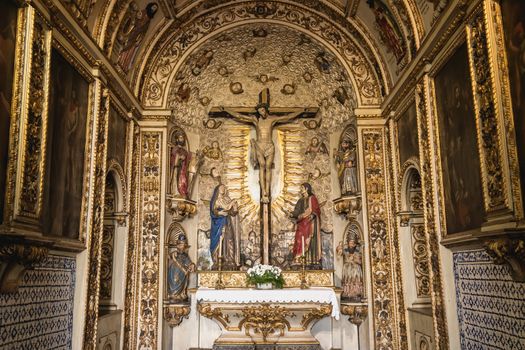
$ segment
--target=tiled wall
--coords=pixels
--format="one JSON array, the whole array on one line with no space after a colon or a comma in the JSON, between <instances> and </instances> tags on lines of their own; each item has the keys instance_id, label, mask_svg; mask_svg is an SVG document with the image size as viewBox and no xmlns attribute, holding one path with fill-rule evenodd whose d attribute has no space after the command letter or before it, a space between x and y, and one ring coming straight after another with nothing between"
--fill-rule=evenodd
<instances>
[{"instance_id":1,"label":"tiled wall","mask_svg":"<svg viewBox=\"0 0 525 350\"><path fill-rule=\"evenodd\" d=\"M482 250L475 250L454 253L454 267L460 329L461 348L466 350L475 349L500 349L505 350L509 349L518 350L525 349L525 283L514 282L511 278L507 266L493 264L491 258Z\"/></svg>"},{"instance_id":2,"label":"tiled wall","mask_svg":"<svg viewBox=\"0 0 525 350\"><path fill-rule=\"evenodd\" d=\"M73 321L73 306L75 275L75 259L68 257L50 256L41 264L27 272L19 289L16 293L4 294L0 292L0 350L31 349L70 349Z\"/></svg>"}]
</instances>

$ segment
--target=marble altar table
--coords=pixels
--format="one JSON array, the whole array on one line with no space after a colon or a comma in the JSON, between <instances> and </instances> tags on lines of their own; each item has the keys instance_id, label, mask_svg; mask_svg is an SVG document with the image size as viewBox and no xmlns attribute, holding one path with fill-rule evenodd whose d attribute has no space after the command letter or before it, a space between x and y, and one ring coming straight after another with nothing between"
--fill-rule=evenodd
<instances>
[{"instance_id":1,"label":"marble altar table","mask_svg":"<svg viewBox=\"0 0 525 350\"><path fill-rule=\"evenodd\" d=\"M215 340L213 348L218 350L235 349L265 349L269 348L304 349L321 349L319 343L311 333L312 326L320 319L329 316L339 320L339 305L336 294L332 288L314 287L307 289L292 288L268 290L242 289L224 289L220 290L204 288L199 288L195 296L200 314L215 321L221 329L221 335Z\"/></svg>"}]
</instances>

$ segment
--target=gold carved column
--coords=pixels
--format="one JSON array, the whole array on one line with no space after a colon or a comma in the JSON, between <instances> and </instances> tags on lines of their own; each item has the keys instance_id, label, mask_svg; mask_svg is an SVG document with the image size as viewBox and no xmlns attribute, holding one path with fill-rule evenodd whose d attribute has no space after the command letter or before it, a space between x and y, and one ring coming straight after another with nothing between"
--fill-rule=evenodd
<instances>
[{"instance_id":1,"label":"gold carved column","mask_svg":"<svg viewBox=\"0 0 525 350\"><path fill-rule=\"evenodd\" d=\"M159 329L162 329L159 325L160 290L161 266L160 260L161 224L162 216L161 211L162 189L163 159L166 129L157 126L141 125L140 136L140 144L137 151L140 152L139 183L136 185L140 188L138 210L138 229L139 237L135 251L138 255L138 278L136 286L138 314L134 321L138 326L138 338L135 345L131 344L134 348L145 348L154 349L158 348Z\"/></svg>"},{"instance_id":2,"label":"gold carved column","mask_svg":"<svg viewBox=\"0 0 525 350\"><path fill-rule=\"evenodd\" d=\"M428 253L429 268L430 290L434 328L435 343L437 349L448 349L448 339L442 281L441 276L441 266L439 248L439 224L440 220L439 205L439 198L436 190L438 183L437 163L439 163L437 148L438 149L436 132L437 128L437 118L433 107L429 76L425 75L416 85L416 105L419 145L422 195L426 244L426 249Z\"/></svg>"},{"instance_id":3,"label":"gold carved column","mask_svg":"<svg viewBox=\"0 0 525 350\"><path fill-rule=\"evenodd\" d=\"M386 147L387 143L386 128L382 126L365 128L361 130L364 149L364 158L365 182L369 239L370 263L372 285L371 290L374 340L376 349L402 349L406 347L406 336L404 341L401 336L401 321L397 312L399 301L396 296L396 289L402 288L400 284L396 282L394 260L394 245L392 227L390 223L390 216L388 185L387 154Z\"/></svg>"},{"instance_id":4,"label":"gold carved column","mask_svg":"<svg viewBox=\"0 0 525 350\"><path fill-rule=\"evenodd\" d=\"M109 112L109 98L107 89L104 88L100 80L96 80L94 88L96 97L94 107L97 112L94 125L95 135L95 143L92 148L93 159L94 163L94 179L91 188L94 188L93 195L92 220L89 226L88 235L88 285L84 334L84 349L96 349L97 345L96 341L99 305L99 296L101 269L103 229L106 168L107 141Z\"/></svg>"}]
</instances>

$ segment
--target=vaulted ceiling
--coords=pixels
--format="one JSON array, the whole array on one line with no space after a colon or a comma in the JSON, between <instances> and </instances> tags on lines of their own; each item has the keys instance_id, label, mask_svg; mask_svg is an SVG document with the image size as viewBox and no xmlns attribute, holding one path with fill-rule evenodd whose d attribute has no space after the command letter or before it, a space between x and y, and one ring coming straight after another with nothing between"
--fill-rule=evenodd
<instances>
[{"instance_id":1,"label":"vaulted ceiling","mask_svg":"<svg viewBox=\"0 0 525 350\"><path fill-rule=\"evenodd\" d=\"M73 0L77 7L84 10L86 27L97 43L116 67L145 106L162 107L161 103L151 98L164 93L156 90L165 88L178 64L204 41L229 27L256 22L275 22L293 27L320 41L344 63L353 77L359 105L376 105L380 104L414 56L448 1L443 0L304 0L270 1L191 0L104 0L95 2L91 0Z\"/></svg>"}]
</instances>

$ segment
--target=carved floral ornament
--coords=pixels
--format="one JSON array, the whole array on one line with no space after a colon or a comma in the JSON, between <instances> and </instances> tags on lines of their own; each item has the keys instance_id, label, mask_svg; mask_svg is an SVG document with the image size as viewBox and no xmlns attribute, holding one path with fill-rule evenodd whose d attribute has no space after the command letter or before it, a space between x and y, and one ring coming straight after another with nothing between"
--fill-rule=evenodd
<instances>
[{"instance_id":1,"label":"carved floral ornament","mask_svg":"<svg viewBox=\"0 0 525 350\"><path fill-rule=\"evenodd\" d=\"M358 95L358 105L376 105L381 102L383 94L387 92L390 82L385 80L384 76L385 66L375 51L367 47L368 43L360 38L360 32L350 33L344 32L327 19L305 8L293 4L274 2L270 6L255 2L244 2L227 5L205 15L184 26L166 30L162 36L152 49L149 57L142 57L142 62L146 62L142 72L137 74L143 78L136 80L144 83L137 87L142 100L146 107L164 107L167 99L168 89L178 70L182 59L187 52L194 49L197 43L218 33L218 29L227 26L236 26L262 19L268 20L308 32L341 58L348 74ZM376 62L370 63L366 57L374 57Z\"/></svg>"}]
</instances>

